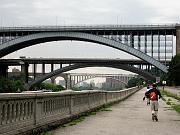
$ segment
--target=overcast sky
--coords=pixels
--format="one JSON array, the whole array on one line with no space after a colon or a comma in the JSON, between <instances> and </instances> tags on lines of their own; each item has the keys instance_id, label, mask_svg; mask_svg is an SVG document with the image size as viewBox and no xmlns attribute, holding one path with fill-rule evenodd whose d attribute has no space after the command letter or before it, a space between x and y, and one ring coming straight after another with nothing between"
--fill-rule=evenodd
<instances>
[{"instance_id":1,"label":"overcast sky","mask_svg":"<svg viewBox=\"0 0 180 135\"><path fill-rule=\"evenodd\" d=\"M73 25L96 24L153 24L176 23L180 23L180 0L0 0L0 26L12 26L47 25ZM112 58L133 58L133 57L122 52L108 47L98 45L93 43L60 41L61 42L54 42L42 44L23 49L13 53L3 58L18 58L19 56L38 57L50 57L54 58L73 57Z\"/></svg>"}]
</instances>

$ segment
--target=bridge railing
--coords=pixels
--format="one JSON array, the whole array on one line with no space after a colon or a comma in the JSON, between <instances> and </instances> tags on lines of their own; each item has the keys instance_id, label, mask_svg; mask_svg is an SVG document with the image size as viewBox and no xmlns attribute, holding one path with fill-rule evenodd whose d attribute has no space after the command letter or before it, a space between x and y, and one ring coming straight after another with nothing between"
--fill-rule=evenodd
<instances>
[{"instance_id":1,"label":"bridge railing","mask_svg":"<svg viewBox=\"0 0 180 135\"><path fill-rule=\"evenodd\" d=\"M119 101L127 97L138 90L139 88L136 87L128 89L119 91L97 91L95 90L91 91L87 91L77 92L71 91L51 93L34 93L4 94L0 94L0 135L13 135L25 133L29 132L31 133L35 130L42 128L46 128L47 126L52 124L56 122L57 124L62 123L66 120L83 113L94 109L110 103Z\"/></svg>"},{"instance_id":2,"label":"bridge railing","mask_svg":"<svg viewBox=\"0 0 180 135\"><path fill-rule=\"evenodd\" d=\"M100 25L66 25L50 26L32 26L27 26L7 27L0 27L0 32L9 31L7 32L16 31L47 31L51 30L55 31L62 30L75 30L73 29L80 30L105 30L110 29L108 30L117 29L130 29L149 28L149 29L152 28L152 29L155 28L155 29L160 28L165 29L163 28L175 29L175 27L179 24L147 24L129 25L122 25L118 24L110 25L98 24Z\"/></svg>"}]
</instances>

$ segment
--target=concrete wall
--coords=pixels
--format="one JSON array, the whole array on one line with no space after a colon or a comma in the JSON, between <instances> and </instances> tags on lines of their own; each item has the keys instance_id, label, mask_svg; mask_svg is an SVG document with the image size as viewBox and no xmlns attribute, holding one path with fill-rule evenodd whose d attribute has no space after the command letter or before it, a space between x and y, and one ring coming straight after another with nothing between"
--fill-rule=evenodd
<instances>
[{"instance_id":1,"label":"concrete wall","mask_svg":"<svg viewBox=\"0 0 180 135\"><path fill-rule=\"evenodd\" d=\"M115 102L123 99L130 95L139 89L136 87L128 89L121 91L117 91L113 92L109 91L108 92L102 91L85 91L77 92L71 91L51 93L26 93L4 94L0 94L0 135L13 135L25 133L29 131L31 132L36 129L39 129L44 126L50 125L56 122L62 123L64 119L69 119L84 112L86 112L109 103Z\"/></svg>"}]
</instances>

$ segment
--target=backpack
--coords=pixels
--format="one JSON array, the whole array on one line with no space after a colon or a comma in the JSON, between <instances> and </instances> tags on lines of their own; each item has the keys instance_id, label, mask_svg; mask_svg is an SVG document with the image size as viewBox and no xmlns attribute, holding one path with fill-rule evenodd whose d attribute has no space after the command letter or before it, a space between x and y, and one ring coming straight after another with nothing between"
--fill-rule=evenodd
<instances>
[{"instance_id":1,"label":"backpack","mask_svg":"<svg viewBox=\"0 0 180 135\"><path fill-rule=\"evenodd\" d=\"M155 92L154 91L149 94L150 98L150 100L154 101L157 100L157 96Z\"/></svg>"}]
</instances>

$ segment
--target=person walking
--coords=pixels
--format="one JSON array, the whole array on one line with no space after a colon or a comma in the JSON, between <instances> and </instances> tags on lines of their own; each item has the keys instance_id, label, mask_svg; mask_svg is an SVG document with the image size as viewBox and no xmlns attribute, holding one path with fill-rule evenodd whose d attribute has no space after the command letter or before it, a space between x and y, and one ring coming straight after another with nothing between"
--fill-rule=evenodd
<instances>
[{"instance_id":1,"label":"person walking","mask_svg":"<svg viewBox=\"0 0 180 135\"><path fill-rule=\"evenodd\" d=\"M146 96L146 94L143 98L144 101L146 97L147 100L147 105L150 105L150 100L149 95ZM146 91L146 92L150 90L151 89L149 85L148 84Z\"/></svg>"},{"instance_id":2,"label":"person walking","mask_svg":"<svg viewBox=\"0 0 180 135\"><path fill-rule=\"evenodd\" d=\"M153 84L151 89L144 94L146 95L144 96L149 97L151 104L152 119L154 122L154 120L158 121L158 116L157 118L159 105L158 101L158 97L160 99L162 97L160 92L157 88L157 85L155 84Z\"/></svg>"},{"instance_id":3,"label":"person walking","mask_svg":"<svg viewBox=\"0 0 180 135\"><path fill-rule=\"evenodd\" d=\"M146 96L147 100L147 105L150 105L150 97L148 96ZM146 91L146 92L150 90L150 86L148 84Z\"/></svg>"}]
</instances>

